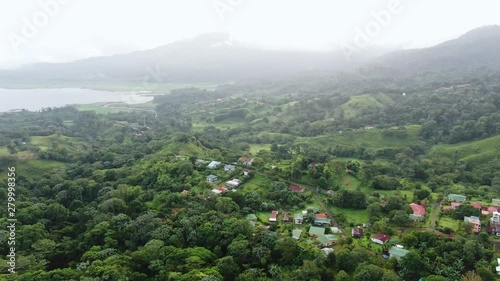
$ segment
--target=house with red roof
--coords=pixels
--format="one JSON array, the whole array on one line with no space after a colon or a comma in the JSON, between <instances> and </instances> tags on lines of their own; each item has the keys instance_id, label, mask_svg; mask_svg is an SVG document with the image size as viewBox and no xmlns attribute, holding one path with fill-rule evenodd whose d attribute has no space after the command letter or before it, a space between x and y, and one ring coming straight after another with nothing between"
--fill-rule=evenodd
<instances>
[{"instance_id":1,"label":"house with red roof","mask_svg":"<svg viewBox=\"0 0 500 281\"><path fill-rule=\"evenodd\" d=\"M242 164L246 166L251 166L253 163L254 159L252 158L241 157L240 159L239 159Z\"/></svg>"},{"instance_id":2,"label":"house with red roof","mask_svg":"<svg viewBox=\"0 0 500 281\"><path fill-rule=\"evenodd\" d=\"M329 217L328 216L327 214L315 214L315 218L321 219L325 219Z\"/></svg>"},{"instance_id":3,"label":"house with red roof","mask_svg":"<svg viewBox=\"0 0 500 281\"><path fill-rule=\"evenodd\" d=\"M353 238L361 238L363 235L364 230L360 227L359 226L356 228L352 228L351 233Z\"/></svg>"},{"instance_id":4,"label":"house with red roof","mask_svg":"<svg viewBox=\"0 0 500 281\"><path fill-rule=\"evenodd\" d=\"M481 203L477 202L471 202L471 206L475 208L476 209L481 210L483 207Z\"/></svg>"},{"instance_id":5,"label":"house with red roof","mask_svg":"<svg viewBox=\"0 0 500 281\"><path fill-rule=\"evenodd\" d=\"M425 208L421 205L415 203L411 203L410 206L412 208L413 214L411 214L409 215L410 219L415 220L423 220L426 213L426 212Z\"/></svg>"},{"instance_id":6,"label":"house with red roof","mask_svg":"<svg viewBox=\"0 0 500 281\"><path fill-rule=\"evenodd\" d=\"M296 192L303 192L304 189L300 187L294 185L290 185L292 186L289 186L289 190Z\"/></svg>"},{"instance_id":7,"label":"house with red roof","mask_svg":"<svg viewBox=\"0 0 500 281\"><path fill-rule=\"evenodd\" d=\"M443 206L443 211L446 211L455 209L464 204L460 202L451 202L451 206Z\"/></svg>"},{"instance_id":8,"label":"house with red roof","mask_svg":"<svg viewBox=\"0 0 500 281\"><path fill-rule=\"evenodd\" d=\"M226 192L229 190L227 188L223 187L219 187L218 190L222 192Z\"/></svg>"},{"instance_id":9,"label":"house with red roof","mask_svg":"<svg viewBox=\"0 0 500 281\"><path fill-rule=\"evenodd\" d=\"M269 219L270 222L277 222L278 212L279 211L274 210L276 211L272 211L270 216Z\"/></svg>"},{"instance_id":10,"label":"house with red roof","mask_svg":"<svg viewBox=\"0 0 500 281\"><path fill-rule=\"evenodd\" d=\"M371 241L379 244L382 245L388 241L390 240L391 236L380 233L378 233L371 237Z\"/></svg>"}]
</instances>

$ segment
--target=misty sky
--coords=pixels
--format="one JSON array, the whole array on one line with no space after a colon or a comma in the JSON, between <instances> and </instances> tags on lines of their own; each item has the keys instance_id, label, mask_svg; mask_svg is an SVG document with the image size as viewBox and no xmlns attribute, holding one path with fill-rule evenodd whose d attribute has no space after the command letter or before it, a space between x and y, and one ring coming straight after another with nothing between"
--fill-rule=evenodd
<instances>
[{"instance_id":1,"label":"misty sky","mask_svg":"<svg viewBox=\"0 0 500 281\"><path fill-rule=\"evenodd\" d=\"M108 55L152 48L174 41L191 37L203 33L228 31L232 39L254 46L269 48L288 48L314 50L329 50L337 48L342 41L351 45L356 35L356 29L365 30L374 19L374 13L384 10L392 16L378 31L374 29L374 35L368 38L371 45L387 45L405 48L417 48L429 46L454 38L474 28L486 25L500 24L500 2L493 0L465 1L441 0L437 1L425 0L367 0L363 1L327 0L142 0L28 0L17 1L0 0L0 68L14 67L21 64L40 61L57 62L102 55ZM387 5L395 5L397 12L392 14ZM41 3L50 3L44 9ZM23 35L23 29L29 31ZM26 27L32 24L31 29Z\"/></svg>"}]
</instances>

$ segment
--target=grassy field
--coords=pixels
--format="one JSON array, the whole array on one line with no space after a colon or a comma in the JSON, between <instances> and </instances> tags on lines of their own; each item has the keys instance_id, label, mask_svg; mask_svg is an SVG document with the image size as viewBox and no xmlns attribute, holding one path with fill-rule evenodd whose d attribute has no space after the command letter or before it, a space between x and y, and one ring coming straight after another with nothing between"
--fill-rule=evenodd
<instances>
[{"instance_id":1,"label":"grassy field","mask_svg":"<svg viewBox=\"0 0 500 281\"><path fill-rule=\"evenodd\" d=\"M60 169L64 168L67 164L61 162L44 160L25 160L19 161L16 165L16 170L19 175L20 176L28 174L33 175L41 175L49 173L55 169Z\"/></svg>"},{"instance_id":2,"label":"grassy field","mask_svg":"<svg viewBox=\"0 0 500 281\"><path fill-rule=\"evenodd\" d=\"M478 141L448 145L450 144L442 144L434 146L429 153L429 157L440 157L452 159L455 157L461 160L474 165L479 165L490 161L496 158L500 155L500 135L488 138Z\"/></svg>"},{"instance_id":3,"label":"grassy field","mask_svg":"<svg viewBox=\"0 0 500 281\"><path fill-rule=\"evenodd\" d=\"M251 144L250 147L250 153L253 155L257 154L260 150L265 150L269 151L271 147L271 145L269 144Z\"/></svg>"},{"instance_id":4,"label":"grassy field","mask_svg":"<svg viewBox=\"0 0 500 281\"><path fill-rule=\"evenodd\" d=\"M407 135L405 138L391 137L385 136L382 129L361 130L355 131L349 131L338 134L326 135L309 138L304 137L298 138L297 143L311 144L320 147L333 147L337 145L352 147L362 146L368 148L376 149L405 147L417 142L421 127L417 125L406 126Z\"/></svg>"},{"instance_id":5,"label":"grassy field","mask_svg":"<svg viewBox=\"0 0 500 281\"><path fill-rule=\"evenodd\" d=\"M356 209L347 209L335 207L332 207L333 215L335 216L340 213L344 215L349 223L354 223L355 227L357 225L362 225L360 224L365 223L368 221L368 217L366 211L367 210L361 209L362 210Z\"/></svg>"},{"instance_id":6,"label":"grassy field","mask_svg":"<svg viewBox=\"0 0 500 281\"><path fill-rule=\"evenodd\" d=\"M42 150L45 150L52 146L53 142L58 142L59 145L63 145L69 150L74 150L75 148L75 144L78 144L78 140L74 138L61 135L62 136L53 135L49 135L51 136L32 136L31 139L31 144L38 147Z\"/></svg>"},{"instance_id":7,"label":"grassy field","mask_svg":"<svg viewBox=\"0 0 500 281\"><path fill-rule=\"evenodd\" d=\"M92 104L76 105L75 108L76 108L80 111L93 111L99 114L115 113L123 111L127 111L129 109L124 108L108 107L103 107L104 104L107 104L105 103L95 103L97 104Z\"/></svg>"},{"instance_id":8,"label":"grassy field","mask_svg":"<svg viewBox=\"0 0 500 281\"><path fill-rule=\"evenodd\" d=\"M246 193L253 192L257 192L263 197L267 193L268 187L272 182L273 181L264 176L257 174L256 174L248 181L239 187L239 190Z\"/></svg>"},{"instance_id":9,"label":"grassy field","mask_svg":"<svg viewBox=\"0 0 500 281\"><path fill-rule=\"evenodd\" d=\"M456 231L458 228L458 221L453 219L449 217L442 217L440 220L439 218L438 225L440 227L453 229L451 230Z\"/></svg>"},{"instance_id":10,"label":"grassy field","mask_svg":"<svg viewBox=\"0 0 500 281\"><path fill-rule=\"evenodd\" d=\"M341 106L344 112L344 118L352 118L362 114L364 112L371 112L375 111L384 107L384 104L381 103L371 95L364 95L360 96L352 96L349 101Z\"/></svg>"},{"instance_id":11,"label":"grassy field","mask_svg":"<svg viewBox=\"0 0 500 281\"><path fill-rule=\"evenodd\" d=\"M8 149L6 147L2 146L0 146L0 156L8 156L9 154Z\"/></svg>"}]
</instances>

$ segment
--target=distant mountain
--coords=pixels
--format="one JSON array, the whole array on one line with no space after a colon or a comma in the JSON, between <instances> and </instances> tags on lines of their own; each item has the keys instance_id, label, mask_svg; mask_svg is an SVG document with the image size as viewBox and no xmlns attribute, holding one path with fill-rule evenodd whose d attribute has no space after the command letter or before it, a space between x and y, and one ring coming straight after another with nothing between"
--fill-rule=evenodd
<instances>
[{"instance_id":1,"label":"distant mountain","mask_svg":"<svg viewBox=\"0 0 500 281\"><path fill-rule=\"evenodd\" d=\"M135 81L148 80L148 82L216 82L232 80L259 78L269 78L305 72L330 72L345 69L358 64L374 54L367 52L357 57L351 62L346 61L341 52L330 52L326 53L293 51L265 50L251 48L230 40L228 34L220 33L202 35L188 40L176 42L153 49L125 54L102 57L98 57L66 63L44 63L25 66L13 71L0 71L0 80L72 81ZM379 50L378 55L384 50Z\"/></svg>"},{"instance_id":2,"label":"distant mountain","mask_svg":"<svg viewBox=\"0 0 500 281\"><path fill-rule=\"evenodd\" d=\"M500 26L486 26L471 31L456 39L445 42L433 47L392 52L383 49L375 50L367 50L347 61L341 51L329 52L318 52L266 50L249 47L231 40L228 34L218 33L201 35L191 39L176 42L153 49L125 54L85 59L67 63L42 63L25 66L15 70L0 71L0 86L2 81L15 82L77 82L90 83L95 81L116 82L138 82L143 81L147 83L162 82L224 82L233 80L272 79L307 75L326 74L347 71L363 79L372 77L381 78L413 77L438 73L442 76L454 77L467 75L480 72L487 73L500 70Z\"/></svg>"},{"instance_id":3,"label":"distant mountain","mask_svg":"<svg viewBox=\"0 0 500 281\"><path fill-rule=\"evenodd\" d=\"M465 73L480 70L486 71L500 69L500 26L486 26L472 30L456 39L448 41L432 47L421 49L408 50L398 51L386 54L380 57L372 66L377 72L388 73L400 76L407 76L429 72L444 72Z\"/></svg>"}]
</instances>

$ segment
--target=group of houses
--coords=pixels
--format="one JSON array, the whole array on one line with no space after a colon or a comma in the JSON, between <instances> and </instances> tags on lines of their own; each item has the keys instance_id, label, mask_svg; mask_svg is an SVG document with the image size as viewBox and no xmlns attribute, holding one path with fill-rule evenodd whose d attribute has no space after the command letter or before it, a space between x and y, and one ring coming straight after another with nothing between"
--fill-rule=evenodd
<instances>
[{"instance_id":1,"label":"group of houses","mask_svg":"<svg viewBox=\"0 0 500 281\"><path fill-rule=\"evenodd\" d=\"M338 241L338 236L333 234L325 234L326 230L325 228L321 227L314 226L310 226L308 234L312 237L315 237L318 244L324 247L330 246L334 244Z\"/></svg>"},{"instance_id":2,"label":"group of houses","mask_svg":"<svg viewBox=\"0 0 500 281\"><path fill-rule=\"evenodd\" d=\"M486 216L492 215L487 231L489 234L494 235L500 236L500 199L492 199L492 203L491 206L485 206L479 202L471 202L470 205L476 209L481 211L481 215ZM451 201L451 205L447 206L443 206L443 211L448 211L453 210L464 204L466 200L466 196L458 194L448 194L448 201ZM478 233L482 230L480 217L476 216L464 216L464 222L471 224L472 230L474 233Z\"/></svg>"},{"instance_id":3,"label":"group of houses","mask_svg":"<svg viewBox=\"0 0 500 281\"><path fill-rule=\"evenodd\" d=\"M241 180L235 178L225 182L226 186L230 188L233 192L237 190L233 188L237 187L241 184ZM218 168L222 163L218 161L209 161L211 162L201 160L197 160L198 163L209 163L206 167L213 170ZM242 165L251 166L253 162L253 158L245 158L243 157L239 160ZM218 187L220 188L215 188L210 191L215 194L220 194L229 191L226 187ZM208 183L216 183L218 180L218 176L211 174L205 177ZM235 165L228 164L223 167L225 173L227 173L235 171L236 167ZM249 176L251 170L245 169L243 171L243 176Z\"/></svg>"}]
</instances>

